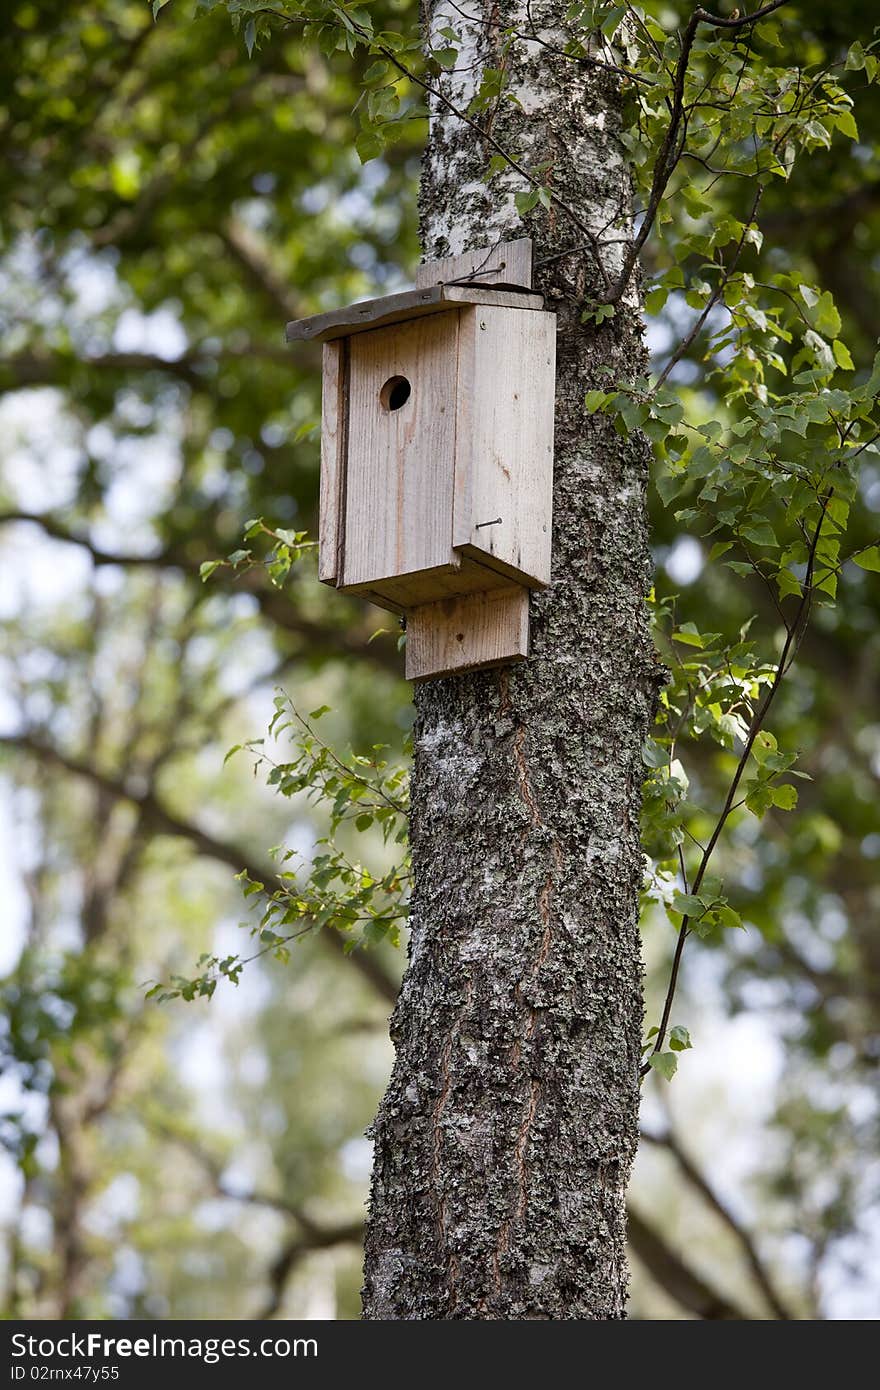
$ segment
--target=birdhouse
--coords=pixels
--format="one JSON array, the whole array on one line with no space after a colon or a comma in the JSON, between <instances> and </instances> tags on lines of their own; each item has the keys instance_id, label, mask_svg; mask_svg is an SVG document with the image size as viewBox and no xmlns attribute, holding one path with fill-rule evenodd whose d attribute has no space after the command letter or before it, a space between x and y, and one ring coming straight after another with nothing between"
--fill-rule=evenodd
<instances>
[{"instance_id":1,"label":"birdhouse","mask_svg":"<svg viewBox=\"0 0 880 1390\"><path fill-rule=\"evenodd\" d=\"M319 552L320 580L407 617L407 677L419 679L522 659L528 654L528 589L546 586L550 579L555 358L555 315L544 311L542 297L531 292L531 242L521 241L420 267L416 289L288 324L287 341L320 341L324 344Z\"/></svg>"}]
</instances>

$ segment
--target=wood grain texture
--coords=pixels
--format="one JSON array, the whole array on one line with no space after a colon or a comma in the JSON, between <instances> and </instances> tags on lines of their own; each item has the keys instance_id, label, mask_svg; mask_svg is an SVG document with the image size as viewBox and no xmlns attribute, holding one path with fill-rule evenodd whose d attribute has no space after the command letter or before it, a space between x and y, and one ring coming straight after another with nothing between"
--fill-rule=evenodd
<instances>
[{"instance_id":1,"label":"wood grain texture","mask_svg":"<svg viewBox=\"0 0 880 1390\"><path fill-rule=\"evenodd\" d=\"M346 393L346 369L347 349L344 341L325 345L323 351L320 489L319 496L319 538L318 577L321 582L335 585L339 576L343 526L343 493L345 477Z\"/></svg>"},{"instance_id":2,"label":"wood grain texture","mask_svg":"<svg viewBox=\"0 0 880 1390\"><path fill-rule=\"evenodd\" d=\"M453 571L461 567L461 558L452 549L452 504L455 442L455 395L458 331L458 314L447 314L358 335L349 342L348 435L344 561L341 582L346 588L363 584L376 589L380 581L439 568ZM411 396L399 410L386 409L379 398L383 385L394 377L402 377L411 383Z\"/></svg>"},{"instance_id":3,"label":"wood grain texture","mask_svg":"<svg viewBox=\"0 0 880 1390\"><path fill-rule=\"evenodd\" d=\"M556 319L553 314L482 305L462 311L460 329L453 544L460 551L531 587L545 587L550 581L552 514Z\"/></svg>"},{"instance_id":4,"label":"wood grain texture","mask_svg":"<svg viewBox=\"0 0 880 1390\"><path fill-rule=\"evenodd\" d=\"M486 284L499 283L515 284L530 288L532 284L532 242L530 238L519 238L511 241L499 243L490 250L482 249L423 263L416 269L415 282L417 289L477 275L476 283Z\"/></svg>"},{"instance_id":5,"label":"wood grain texture","mask_svg":"<svg viewBox=\"0 0 880 1390\"><path fill-rule=\"evenodd\" d=\"M523 660L528 654L529 622L529 594L524 588L509 585L500 589L419 606L409 613L407 622L406 679L417 681Z\"/></svg>"},{"instance_id":6,"label":"wood grain texture","mask_svg":"<svg viewBox=\"0 0 880 1390\"><path fill-rule=\"evenodd\" d=\"M510 579L496 570L480 564L469 558L461 558L458 569L441 566L368 583L342 586L344 592L368 598L378 606L397 612L404 612L416 606L447 598L509 587Z\"/></svg>"},{"instance_id":7,"label":"wood grain texture","mask_svg":"<svg viewBox=\"0 0 880 1390\"><path fill-rule=\"evenodd\" d=\"M459 304L493 304L526 309L543 309L543 296L513 289L477 284L473 286L436 286L368 300L287 324L286 337L287 342L308 341L331 341L425 315L453 311Z\"/></svg>"}]
</instances>

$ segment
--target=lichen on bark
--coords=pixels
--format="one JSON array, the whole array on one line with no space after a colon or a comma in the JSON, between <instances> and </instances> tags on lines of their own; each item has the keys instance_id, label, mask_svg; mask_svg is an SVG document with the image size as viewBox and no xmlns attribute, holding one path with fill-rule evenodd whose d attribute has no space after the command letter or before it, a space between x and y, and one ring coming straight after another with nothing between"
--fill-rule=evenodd
<instances>
[{"instance_id":1,"label":"lichen on bark","mask_svg":"<svg viewBox=\"0 0 880 1390\"><path fill-rule=\"evenodd\" d=\"M523 182L508 171L487 185L481 178L491 151L479 137L435 103L421 186L421 227L426 260L526 234L534 238L538 285L558 314L553 582L532 600L532 655L520 666L427 683L417 688L411 834L414 874L409 965L392 1021L396 1065L374 1126L375 1161L366 1244L364 1315L372 1319L615 1319L626 1313L625 1191L637 1137L642 998L637 909L643 867L638 834L642 745L658 685L644 600L650 584L645 497L648 459L644 440L617 435L608 421L585 411L585 391L644 372L642 324L635 291L601 327L582 323L582 305L598 288L596 266L582 235L557 209L521 222L513 201ZM538 43L518 43L507 57L520 105L504 104L492 120L492 134L527 167L550 163L546 180L597 236L613 242L628 225L631 180L618 137L624 109L616 77L567 61ZM497 64L500 30L529 20L522 5L462 6L472 16L453 96L463 105L483 66ZM559 34L566 5L549 0L530 6L538 34ZM424 26L462 28L459 10L437 3L424 14ZM609 274L620 262L620 243L604 250Z\"/></svg>"}]
</instances>

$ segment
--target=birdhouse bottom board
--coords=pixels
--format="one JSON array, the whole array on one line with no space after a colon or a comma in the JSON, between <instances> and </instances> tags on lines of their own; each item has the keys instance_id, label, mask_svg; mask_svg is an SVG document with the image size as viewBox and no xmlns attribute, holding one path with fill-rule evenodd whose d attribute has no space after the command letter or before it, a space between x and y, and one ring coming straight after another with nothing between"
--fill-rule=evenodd
<instances>
[{"instance_id":1,"label":"birdhouse bottom board","mask_svg":"<svg viewBox=\"0 0 880 1390\"><path fill-rule=\"evenodd\" d=\"M527 658L529 643L529 591L517 584L416 606L407 615L406 678L415 681L516 662Z\"/></svg>"}]
</instances>

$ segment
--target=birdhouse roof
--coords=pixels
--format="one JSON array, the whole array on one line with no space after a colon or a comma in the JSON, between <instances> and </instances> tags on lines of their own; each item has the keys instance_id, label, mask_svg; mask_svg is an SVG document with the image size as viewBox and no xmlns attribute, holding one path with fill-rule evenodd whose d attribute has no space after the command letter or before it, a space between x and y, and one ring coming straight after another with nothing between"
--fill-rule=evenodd
<instances>
[{"instance_id":1,"label":"birdhouse roof","mask_svg":"<svg viewBox=\"0 0 880 1390\"><path fill-rule=\"evenodd\" d=\"M327 341L402 322L424 315L453 310L469 305L490 305L527 310L541 310L544 306L543 296L518 286L502 284L484 285L442 283L353 304L337 310L288 323L286 330L286 342Z\"/></svg>"}]
</instances>

